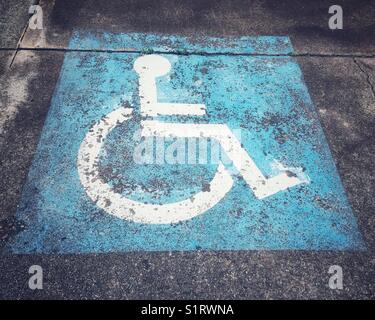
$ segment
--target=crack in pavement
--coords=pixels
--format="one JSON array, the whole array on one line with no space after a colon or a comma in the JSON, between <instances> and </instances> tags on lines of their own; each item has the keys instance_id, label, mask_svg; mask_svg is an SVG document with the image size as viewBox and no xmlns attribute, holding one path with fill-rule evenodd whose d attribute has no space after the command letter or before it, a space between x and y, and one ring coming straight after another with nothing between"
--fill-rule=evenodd
<instances>
[{"instance_id":1,"label":"crack in pavement","mask_svg":"<svg viewBox=\"0 0 375 320\"><path fill-rule=\"evenodd\" d=\"M28 28L28 24L29 22L27 21L24 27L21 35L18 41L16 48L12 49L14 50L14 53L12 57L11 61L9 65L9 69L11 69L12 66L18 53L20 50L21 44L26 33Z\"/></svg>"},{"instance_id":2,"label":"crack in pavement","mask_svg":"<svg viewBox=\"0 0 375 320\"><path fill-rule=\"evenodd\" d=\"M366 82L367 82L374 97L375 99L375 90L374 86L371 81L369 75L365 69L361 67L361 63L355 58L357 57L353 57L353 60L354 62L362 73L364 74L366 78Z\"/></svg>"},{"instance_id":3,"label":"crack in pavement","mask_svg":"<svg viewBox=\"0 0 375 320\"><path fill-rule=\"evenodd\" d=\"M311 57L334 58L375 58L375 54L365 54L345 53L341 54L329 53L292 53L282 54L260 53L250 53L218 52L213 53L201 51L195 51L173 50L169 51L151 50L147 48L145 50L141 50L121 49L117 50L109 49L76 49L64 48L46 47L40 48L24 47L20 47L16 48L0 48L0 51L7 51L11 50L24 51L35 51L70 52L81 52L104 53L117 53L150 54L163 54L170 55L174 54L181 55L214 56L219 56L223 55L230 56L259 56L282 57Z\"/></svg>"},{"instance_id":4,"label":"crack in pavement","mask_svg":"<svg viewBox=\"0 0 375 320\"><path fill-rule=\"evenodd\" d=\"M373 141L373 140L375 136L375 127L374 129L370 131L369 135L368 135L361 140L355 143L353 143L345 147L345 151L344 154L347 155L351 155L358 150L359 147L362 147ZM369 75L366 70L362 67L360 62L355 58L357 57L353 57L353 60L361 72L365 75L366 81L367 82L374 97L375 99L375 91L374 86L371 81Z\"/></svg>"}]
</instances>

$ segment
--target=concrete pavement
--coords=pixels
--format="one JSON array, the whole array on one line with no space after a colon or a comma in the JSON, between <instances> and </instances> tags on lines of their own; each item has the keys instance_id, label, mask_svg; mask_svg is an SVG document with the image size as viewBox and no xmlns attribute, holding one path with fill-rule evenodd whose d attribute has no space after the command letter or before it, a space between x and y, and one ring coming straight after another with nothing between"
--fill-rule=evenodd
<instances>
[{"instance_id":1,"label":"concrete pavement","mask_svg":"<svg viewBox=\"0 0 375 320\"><path fill-rule=\"evenodd\" d=\"M87 254L55 254L1 255L0 295L4 298L128 298L220 298L224 299L263 298L333 298L374 298L374 215L375 203L373 198L375 171L373 159L374 152L375 80L375 43L373 19L375 8L370 1L343 1L344 17L344 30L330 31L327 26L329 1L320 1L302 6L296 1L210 1L201 2L165 1L156 3L151 1L132 1L124 2L113 0L104 4L99 1L64 1L42 2L45 26L43 30L27 30L10 69L10 63L17 47L14 34L5 41L1 53L1 174L0 239L2 246L24 227L14 218L19 199L33 157L60 73L61 66L73 31L78 30L118 32L147 32L184 35L194 34L219 36L234 35L289 35L295 50L295 54L330 146L332 154L367 247L363 252L285 250L281 251L248 251L138 252ZM28 269L33 263L43 266L45 273L45 288L34 292L27 287ZM339 264L344 270L344 290L331 290L328 286L328 267ZM14 30L21 36L22 32L18 21L12 20Z\"/></svg>"}]
</instances>

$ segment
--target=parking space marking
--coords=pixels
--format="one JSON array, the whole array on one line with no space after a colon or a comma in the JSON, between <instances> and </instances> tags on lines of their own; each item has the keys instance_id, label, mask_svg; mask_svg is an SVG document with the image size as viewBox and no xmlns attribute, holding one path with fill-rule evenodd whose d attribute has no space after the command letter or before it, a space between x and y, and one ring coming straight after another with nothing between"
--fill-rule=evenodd
<instances>
[{"instance_id":1,"label":"parking space marking","mask_svg":"<svg viewBox=\"0 0 375 320\"><path fill-rule=\"evenodd\" d=\"M67 52L45 125L16 215L27 226L7 244L6 251L18 253L42 252L47 253L189 250L276 250L293 249L316 250L359 250L365 248L356 220L347 199L300 69L295 59L290 55L292 47L288 37L193 38L135 34L128 35L75 33L70 43L71 48L88 50ZM126 52L89 52L102 47ZM138 155L142 161L135 157L135 151L143 148ZM157 53L142 52L146 48Z\"/></svg>"}]
</instances>

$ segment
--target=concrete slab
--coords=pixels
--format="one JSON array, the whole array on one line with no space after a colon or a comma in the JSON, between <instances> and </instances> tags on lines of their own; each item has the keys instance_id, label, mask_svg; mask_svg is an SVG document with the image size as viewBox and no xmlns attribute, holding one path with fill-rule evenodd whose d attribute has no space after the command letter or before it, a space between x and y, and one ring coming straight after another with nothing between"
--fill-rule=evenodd
<instances>
[{"instance_id":1,"label":"concrete slab","mask_svg":"<svg viewBox=\"0 0 375 320\"><path fill-rule=\"evenodd\" d=\"M143 252L53 255L32 254L24 255L0 255L0 298L76 298L169 299L188 298L285 298L374 299L375 239L374 160L374 113L375 58L360 58L375 55L374 1L341 1L344 11L344 31L332 31L328 29L328 11L331 1L315 1L310 4L299 1L245 1L241 0L203 1L142 0L138 1L61 1L41 1L44 13L44 30L27 30L22 46L30 48L55 48L59 51L18 51L12 70L8 68L13 51L0 51L0 164L0 248L25 228L15 217L20 197L42 130L60 74L65 52L74 32L87 31L97 35L99 40L108 32L120 33L141 32L181 35L194 39L201 36L277 35L290 36L297 55L323 54L330 57L301 57L297 59L313 102L316 107L335 162L367 248L365 252L265 251L212 252L199 250L194 252ZM25 1L1 1L1 12L7 12L1 16L1 47L15 47L27 19ZM33 291L28 288L29 268L33 264L43 265L45 280L44 290ZM328 268L332 265L341 265L344 273L344 290L331 290L328 286ZM93 47L98 51L106 51L108 47ZM349 55L345 59L338 55ZM150 48L137 48L142 51Z\"/></svg>"},{"instance_id":2,"label":"concrete slab","mask_svg":"<svg viewBox=\"0 0 375 320\"><path fill-rule=\"evenodd\" d=\"M374 164L371 158L374 153L373 138L374 133L373 124L375 115L374 96L372 89L372 82L369 83L369 78L373 78L374 73L371 69L375 59L357 60L350 58L343 59L339 58L311 58L307 59L300 59L302 68L306 82L320 115L321 121L332 150L337 165L352 205L355 210L360 221L362 231L371 251L374 245L374 236L371 230L375 220L371 214L375 205L374 199L368 192L374 188ZM368 69L364 66L360 67L361 63L366 63Z\"/></svg>"},{"instance_id":3,"label":"concrete slab","mask_svg":"<svg viewBox=\"0 0 375 320\"><path fill-rule=\"evenodd\" d=\"M0 289L4 298L19 298L40 299L45 298L96 299L100 298L115 299L237 299L324 299L369 299L373 298L373 272L374 262L370 263L369 256L355 254L286 252L226 252L216 253L199 251L195 253L140 253L88 255L26 255L15 257L6 257L0 261L2 270L7 270L0 275ZM44 289L32 291L26 287L29 275L27 271L31 264L40 264L44 267L45 284ZM328 267L334 263L343 267L345 274L344 290L331 290L328 286Z\"/></svg>"},{"instance_id":4,"label":"concrete slab","mask_svg":"<svg viewBox=\"0 0 375 320\"><path fill-rule=\"evenodd\" d=\"M29 17L28 10L32 0L17 0L11 1L1 0L0 3L0 48L16 48L19 40L28 22Z\"/></svg>"},{"instance_id":5,"label":"concrete slab","mask_svg":"<svg viewBox=\"0 0 375 320\"><path fill-rule=\"evenodd\" d=\"M14 52L13 50L3 50L5 51L0 51L0 74L3 78L8 68L11 61L12 56Z\"/></svg>"},{"instance_id":6,"label":"concrete slab","mask_svg":"<svg viewBox=\"0 0 375 320\"><path fill-rule=\"evenodd\" d=\"M369 82L373 77L371 70L375 59L354 60L350 58L298 58L308 89L316 106L349 198L359 222L359 226L369 250L361 253L345 252L302 252L296 251L270 252L214 252L200 251L189 253L120 253L76 255L7 255L0 258L0 291L3 298L144 298L369 298L373 298L375 290L373 281L375 268L373 231L375 223L372 213L375 207L372 197L374 184L372 155L375 151L371 142L371 131L373 93ZM12 101L22 101L16 103L17 115L5 121L5 138L1 142L2 173L1 194L5 194L5 200L1 204L1 237L4 243L10 235L19 232L22 227L13 219L21 189L25 180L59 74L63 58L61 53L34 52L32 60L28 52L20 52L16 58L13 71L8 75L16 78L26 74L34 74L25 86L25 96L20 100L14 92L8 90L6 98ZM44 291L32 291L27 288L28 269L31 264L40 264L44 267L46 279ZM334 264L342 266L344 273L344 290L337 291L328 288L328 267Z\"/></svg>"},{"instance_id":7,"label":"concrete slab","mask_svg":"<svg viewBox=\"0 0 375 320\"><path fill-rule=\"evenodd\" d=\"M317 54L340 55L350 54L365 55L375 55L375 39L373 19L375 15L375 2L365 0L357 1L346 0L341 2L344 14L344 29L332 31L328 27L328 9L333 3L328 0L322 0L302 3L296 0L274 1L214 0L202 1L198 0L186 1L163 0L155 2L150 0L132 1L111 0L105 2L94 0L78 2L73 0L41 1L44 14L44 30L28 30L21 46L32 48L67 48L70 39L74 31L123 33L136 32L145 32L180 35L188 36L192 38L202 36L264 36L273 35L289 36L297 54Z\"/></svg>"},{"instance_id":8,"label":"concrete slab","mask_svg":"<svg viewBox=\"0 0 375 320\"><path fill-rule=\"evenodd\" d=\"M1 177L0 192L2 196L0 200L1 205L0 224L1 241L5 241L6 235L11 229L16 227L13 213L16 209L19 195L25 178L24 174L13 174L17 172L26 172L30 165L44 120L49 107L49 104L59 72L60 66L58 62L63 60L63 54L56 54L52 55L27 51L22 51L17 54L11 69L6 65L5 72L1 76L1 82L2 86L1 95L0 138L1 162ZM10 62L13 52L3 58Z\"/></svg>"}]
</instances>

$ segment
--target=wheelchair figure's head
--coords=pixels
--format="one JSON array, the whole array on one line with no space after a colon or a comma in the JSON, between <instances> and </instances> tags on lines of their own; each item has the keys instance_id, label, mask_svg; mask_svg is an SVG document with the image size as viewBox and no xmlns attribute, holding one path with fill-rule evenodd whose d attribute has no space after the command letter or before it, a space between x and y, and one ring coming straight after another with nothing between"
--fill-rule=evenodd
<instances>
[{"instance_id":1,"label":"wheelchair figure's head","mask_svg":"<svg viewBox=\"0 0 375 320\"><path fill-rule=\"evenodd\" d=\"M159 77L167 74L171 69L171 65L169 61L165 58L159 55L153 54L149 55L145 55L138 58L134 63L134 70L140 75L152 77Z\"/></svg>"}]
</instances>

